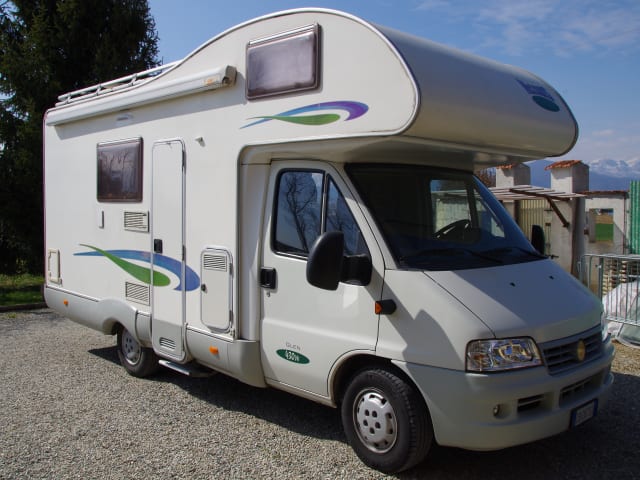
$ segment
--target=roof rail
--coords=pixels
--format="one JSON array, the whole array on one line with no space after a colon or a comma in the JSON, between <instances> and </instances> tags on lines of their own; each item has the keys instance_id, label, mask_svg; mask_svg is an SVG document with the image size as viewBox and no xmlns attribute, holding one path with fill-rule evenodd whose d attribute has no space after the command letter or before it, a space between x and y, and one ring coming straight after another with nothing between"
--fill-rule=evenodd
<instances>
[{"instance_id":1,"label":"roof rail","mask_svg":"<svg viewBox=\"0 0 640 480\"><path fill-rule=\"evenodd\" d=\"M56 107L73 103L82 100L106 94L121 89L129 87L148 81L166 71L177 65L181 61L175 61L143 71L112 80L74 91L60 95L56 104Z\"/></svg>"}]
</instances>

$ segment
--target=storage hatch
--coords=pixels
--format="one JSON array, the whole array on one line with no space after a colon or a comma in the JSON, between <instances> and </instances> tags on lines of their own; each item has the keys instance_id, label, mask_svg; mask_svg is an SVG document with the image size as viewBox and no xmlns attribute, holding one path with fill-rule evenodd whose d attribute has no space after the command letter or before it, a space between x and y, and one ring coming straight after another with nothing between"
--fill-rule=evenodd
<instances>
[{"instance_id":1,"label":"storage hatch","mask_svg":"<svg viewBox=\"0 0 640 480\"><path fill-rule=\"evenodd\" d=\"M202 323L215 331L222 332L227 332L231 329L233 321L233 293L232 289L233 269L232 255L227 249L217 248L208 248L203 251L201 257L201 317Z\"/></svg>"}]
</instances>

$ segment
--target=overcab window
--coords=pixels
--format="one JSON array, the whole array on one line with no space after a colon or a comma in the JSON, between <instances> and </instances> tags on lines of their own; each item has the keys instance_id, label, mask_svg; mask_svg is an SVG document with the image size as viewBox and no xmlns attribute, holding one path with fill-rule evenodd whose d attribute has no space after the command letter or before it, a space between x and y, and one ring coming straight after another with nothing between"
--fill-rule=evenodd
<instances>
[{"instance_id":1,"label":"overcab window","mask_svg":"<svg viewBox=\"0 0 640 480\"><path fill-rule=\"evenodd\" d=\"M265 38L252 41L247 45L247 98L254 99L279 94L296 92L318 88L320 83L319 66L319 33L318 25L311 25L302 28Z\"/></svg>"},{"instance_id":2,"label":"overcab window","mask_svg":"<svg viewBox=\"0 0 640 480\"><path fill-rule=\"evenodd\" d=\"M142 189L143 180L142 169L142 138L102 143L97 145L97 199L101 202L141 202L143 194Z\"/></svg>"}]
</instances>

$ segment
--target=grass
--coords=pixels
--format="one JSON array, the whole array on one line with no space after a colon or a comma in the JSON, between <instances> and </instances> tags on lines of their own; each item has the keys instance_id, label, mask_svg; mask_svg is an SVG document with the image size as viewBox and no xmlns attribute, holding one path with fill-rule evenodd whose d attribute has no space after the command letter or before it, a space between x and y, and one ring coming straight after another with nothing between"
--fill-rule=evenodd
<instances>
[{"instance_id":1,"label":"grass","mask_svg":"<svg viewBox=\"0 0 640 480\"><path fill-rule=\"evenodd\" d=\"M612 224L596 223L596 241L600 242L603 241L612 241L614 232L614 225Z\"/></svg>"},{"instance_id":2,"label":"grass","mask_svg":"<svg viewBox=\"0 0 640 480\"><path fill-rule=\"evenodd\" d=\"M30 274L10 275L0 274L0 306L5 306L38 303L43 302L42 292L41 288L44 282L43 276Z\"/></svg>"}]
</instances>

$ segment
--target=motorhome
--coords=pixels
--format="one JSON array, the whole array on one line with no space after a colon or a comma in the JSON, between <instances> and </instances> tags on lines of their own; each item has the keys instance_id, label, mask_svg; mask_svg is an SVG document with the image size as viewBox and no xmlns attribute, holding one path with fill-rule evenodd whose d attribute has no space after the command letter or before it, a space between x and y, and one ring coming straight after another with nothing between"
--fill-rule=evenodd
<instances>
[{"instance_id":1,"label":"motorhome","mask_svg":"<svg viewBox=\"0 0 640 480\"><path fill-rule=\"evenodd\" d=\"M558 91L530 72L456 50L333 10L301 9L266 15L225 31L177 62L62 95L44 119L44 170L46 245L46 302L69 319L115 337L121 363L132 376L148 376L162 366L190 375L217 371L256 387L274 387L339 409L348 443L367 465L388 473L406 469L422 461L433 443L473 450L494 450L534 441L578 426L598 414L611 388L613 348L601 320L601 302L551 260L537 251L487 188L473 174L477 169L566 154L577 140L577 123Z\"/></svg>"}]
</instances>

